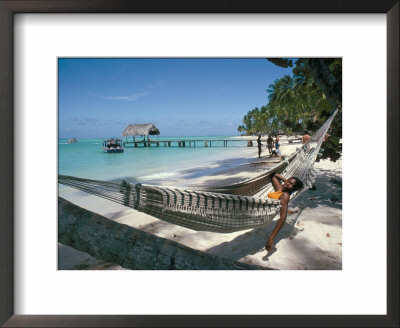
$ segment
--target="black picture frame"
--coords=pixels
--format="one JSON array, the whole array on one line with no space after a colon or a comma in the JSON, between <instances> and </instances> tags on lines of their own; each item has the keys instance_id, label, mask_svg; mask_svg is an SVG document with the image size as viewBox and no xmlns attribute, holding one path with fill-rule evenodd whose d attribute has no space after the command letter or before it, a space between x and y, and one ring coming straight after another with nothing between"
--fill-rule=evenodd
<instances>
[{"instance_id":1,"label":"black picture frame","mask_svg":"<svg viewBox=\"0 0 400 328\"><path fill-rule=\"evenodd\" d=\"M399 79L399 0L220 0L91 0L87 1L61 0L40 0L36 1L0 0L0 140L13 140L14 131L13 96L13 17L15 13L385 13L387 18L387 182L387 315L351 315L281 316L277 315L233 316L216 315L210 316L179 316L175 315L163 316L151 315L147 316L129 315L116 316L84 315L14 315L14 304L13 237L14 191L13 184L14 170L13 153L8 151L0 156L0 206L1 210L0 225L0 324L6 327L139 327L160 326L193 327L201 326L212 327L226 326L239 327L337 327L399 327L399 201Z\"/></svg>"}]
</instances>

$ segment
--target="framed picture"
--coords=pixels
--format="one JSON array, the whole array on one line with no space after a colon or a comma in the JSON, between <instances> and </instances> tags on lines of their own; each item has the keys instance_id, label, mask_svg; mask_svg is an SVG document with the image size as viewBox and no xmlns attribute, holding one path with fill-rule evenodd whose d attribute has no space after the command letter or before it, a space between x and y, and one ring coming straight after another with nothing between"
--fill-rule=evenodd
<instances>
[{"instance_id":1,"label":"framed picture","mask_svg":"<svg viewBox=\"0 0 400 328\"><path fill-rule=\"evenodd\" d=\"M398 130L398 46L399 40L398 33L399 21L398 23L399 5L395 0L382 3L375 1L369 1L366 7L361 10L358 1L339 5L334 1L329 1L310 3L305 3L297 1L258 3L254 2L210 3L200 3L194 2L189 5L179 1L166 4L156 1L151 1L144 3L138 3L134 1L121 2L117 1L94 1L87 3L73 3L66 1L41 1L37 2L21 1L0 1L2 27L0 40L2 49L9 49L0 54L2 77L1 85L2 123L1 135L3 140L13 140L15 153L9 152L1 158L1 179L2 183L1 196L3 215L1 221L0 238L2 252L1 265L5 269L0 272L0 286L2 297L0 301L0 322L6 326L52 326L56 325L79 326L136 326L151 325L162 326L167 322L172 325L183 326L191 326L200 323L211 326L228 325L226 324L253 326L284 326L315 325L319 326L336 325L357 325L361 326L374 324L376 326L398 325L398 248L396 244L398 229L398 207L395 200L398 196L398 188L394 182L398 180L398 153L391 150L398 149L398 138L395 134ZM37 59L38 73L36 77L40 83L32 83L32 79L25 84L20 74L23 70L25 65L33 65L24 56L24 47L20 43L14 42L15 38L27 40L35 40L35 47L42 47L42 53L46 52L48 44L62 44L61 40L65 40L64 45L71 44L67 34L56 27L52 33L42 33L46 38L42 43L35 38L34 34L41 34L41 29L46 25L41 24L41 20L46 20L45 16L31 15L32 20L27 16L18 16L19 13L106 13L135 13L135 20L142 21L141 31L146 31L141 35L134 35L139 39L138 44L145 45L143 37L157 31L161 26L170 30L171 34L180 34L179 43L185 40L186 48L180 48L181 57L228 57L229 53L233 57L251 57L251 50L241 52L229 47L236 40L240 41L242 49L258 44L250 36L256 25L262 30L263 15L257 15L251 20L253 24L253 30L249 29L248 44L242 41L247 30L244 25L235 26L238 22L234 19L225 21L222 16L216 20L209 19L207 23L214 32L204 32L205 25L199 21L209 13L235 13L243 15L249 13L260 14L271 13L270 19L279 14L290 13L306 15L310 13L382 13L381 20L371 29L370 40L375 40L374 27L381 32L376 33L382 35L382 23L386 16L387 56L387 74L382 73L382 65L377 64L378 70L371 69L372 74L377 74L376 81L381 81L386 78L387 88L387 113L377 116L362 117L362 121L365 127L371 128L370 122L375 122L376 126L382 126L382 122L387 122L386 141L380 136L381 143L371 139L371 146L377 145L378 149L383 144L387 148L386 161L387 182L384 177L374 184L380 188L384 188L387 184L387 214L386 223L383 223L384 215L379 216L382 224L363 229L368 236L357 235L349 223L345 231L349 247L344 252L345 257L354 259L356 255L355 250L361 250L360 245L364 245L371 237L370 233L375 231L377 235L384 235L386 226L387 233L384 240L370 252L376 256L378 249L384 249L384 243L387 243L387 257L374 257L375 266L380 268L374 277L382 277L382 273L387 273L387 288L384 292L387 298L386 316L381 306L375 310L361 311L362 315L332 315L341 313L328 312L328 315L322 315L324 307L312 309L306 309L299 304L300 310L283 311L275 304L270 304L269 310L264 311L261 301L270 290L276 300L280 299L279 290L266 286L260 287L258 281L288 280L293 279L298 281L299 277L283 271L278 271L278 277L274 273L269 276L254 275L250 277L241 275L240 283L234 275L226 275L222 272L213 273L206 271L199 272L190 276L180 275L173 276L166 272L162 272L164 278L168 279L169 284L162 283L160 276L153 272L146 271L132 277L119 273L120 282L126 279L143 279L142 286L137 286L136 291L141 301L126 295L122 297L123 302L137 308L130 312L128 307L122 307L108 311L104 308L100 311L89 304L87 308L77 303L82 309L73 306L71 311L64 311L65 315L58 315L57 307L48 308L48 313L43 313L43 307L36 310L32 306L32 296L39 294L40 290L53 289L62 293L67 290L62 286L61 280L47 280L48 286L46 286L39 276L32 279L26 276L33 272L32 268L38 266L37 272L43 272L44 267L48 270L58 270L51 266L48 257L50 253L42 245L35 249L43 251L35 260L31 259L25 264L21 265L19 259L15 260L14 253L21 249L20 242L24 238L32 244L32 248L37 247L32 235L40 239L47 234L51 234L58 228L51 221L55 218L48 218L50 212L43 210L43 218L38 218L38 211L34 211L34 217L25 215L31 219L27 221L14 220L25 211L23 204L35 200L36 204L32 208L32 203L25 209L35 209L39 207L38 195L31 193L30 198L21 188L21 180L32 175L32 171L25 170L26 163L33 163L33 158L37 162L35 170L38 183L42 179L44 185L49 185L48 182L55 181L51 168L42 168L41 162L46 162L49 157L55 156L45 149L48 143L48 149L56 147L52 138L59 139L62 135L54 136L52 131L61 132L64 126L49 128L49 134L48 139L42 139L43 134L38 132L37 136L32 136L26 144L22 145L18 136L32 130L25 129L28 123L36 124L36 114L26 112L21 116L22 112L15 110L31 97L20 97L19 89L25 89L32 93L36 92L34 86L41 88L49 88L51 93L57 94L56 86L63 77L59 70L55 73L59 76L53 82L47 83L44 79L40 80L40 69L44 70L42 76L46 75L44 62L52 59L65 62L59 66L72 64L63 58L76 57L76 52L64 47L54 58L54 54L49 52L49 57ZM99 54L85 45L92 43L94 50L102 40L111 40L106 27L102 29L103 21L105 25L107 15L102 15L93 26L97 26L98 31L93 34L93 39L87 36L82 40L76 39L77 46L81 43L82 57L93 58L99 55L110 58L118 57L118 51L112 51L112 45L109 52ZM230 34L226 32L225 52L200 52L189 36L194 35L193 39L197 39L199 45L206 44L202 37L202 33L218 34L220 30L217 26L230 26ZM192 21L197 19L203 31L199 32L192 27L183 33L173 29L167 18L159 15L157 20L153 20L148 14L152 13L163 14L173 13L192 14L198 13L203 15L191 16ZM175 290L187 300L183 303L178 301L177 295L171 296L171 302L163 307L161 302L153 301L154 306L153 310L149 309L154 294L157 290L161 295L168 295ZM64 272L60 270L58 276L70 282L80 279L90 285L89 281L105 281L104 277L83 275L73 277L71 272ZM324 303L329 304L337 303L339 295L333 290L334 282L328 284L321 285L320 291L326 290L327 295ZM172 38L164 37L169 43L164 45L164 52L160 50L159 57L164 58L179 57L176 51L170 50L176 41ZM319 285L323 280L320 272L310 272L306 278L303 274L303 285L297 283L297 289L300 294L306 294L304 287L309 286L308 278L315 277L314 282L320 279ZM344 266L339 275L326 275L326 278L339 281L355 268L348 262L344 262ZM353 158L350 151L349 159L354 158L355 153L359 158L366 147L361 145L357 146L354 140L345 144L353 151ZM364 213L365 208L357 212L357 207L347 201L344 212L350 213L344 219L349 221L351 216L357 217L357 213ZM86 35L85 30L89 23L77 18L68 28L79 29L79 34ZM53 125L56 114L46 115L41 114L39 128ZM202 306L194 295L198 296L203 305L208 287L214 296L208 303L214 305L214 309L204 304L204 311L198 309ZM362 168L350 169L346 172L357 172L362 176L370 175L372 167L369 162ZM247 302L253 306L252 310L237 306L238 302L232 302L236 299L243 299L247 297L255 299ZM44 220L49 223L49 231L42 232L41 236L34 226L43 226L36 220ZM131 57L156 57L156 47L150 51L150 56L146 54L143 48ZM367 300L378 292L379 299L384 299L381 288L379 292L377 287L370 285L370 295L363 297ZM363 192L356 192L353 199L360 200L362 205L371 204L364 199L368 196ZM211 39L210 45L214 44L214 49L222 49L223 39ZM368 29L367 23L359 25L366 29L360 33L360 44L365 41ZM348 67L346 72L346 55L344 55L344 84L352 79L346 73L352 70ZM343 20L344 30L351 34L351 20ZM344 102L350 109L353 104L349 99L352 97L344 92ZM30 289L29 294L31 298L27 302L23 301L24 294L23 289ZM109 94L101 96L108 97L110 101L126 95ZM30 27L33 33L21 27L20 23L34 23ZM48 203L49 208L54 208L53 200L42 196L44 202ZM289 50L281 50L286 56L281 57L302 57L296 53L290 56ZM353 184L354 178L345 174L349 186L358 186ZM64 301L60 298L60 304L71 301L71 294L67 293ZM369 213L375 213L379 206L378 204L370 206ZM266 50L252 50L257 58ZM361 91L347 86L347 90L351 90L358 95L362 95ZM382 161L374 167L384 171L384 162ZM116 149L118 145L110 144L104 144L107 149ZM148 289L143 288L149 281L153 281L155 285ZM68 18L68 14L54 17L60 21ZM95 294L101 295L110 301L110 294L100 294L96 290ZM141 94L128 95L132 97L145 97L145 90ZM324 28L316 33L322 41ZM367 186L371 181L360 181L360 186ZM290 40L295 44L300 38L301 34ZM370 224L373 217L364 219L364 224ZM340 51L332 53L332 57L341 57ZM48 106L43 98L43 106L49 108L58 107L53 105ZM59 110L58 123L62 122L62 114ZM79 291L88 290L80 287L75 292L79 297ZM376 48L384 49L383 43L378 43ZM171 308L175 301L180 310ZM287 285L281 290L286 292L291 289ZM277 57L277 52L271 51L271 57ZM197 286L189 282L197 278ZM324 56L315 51L315 57L324 57ZM148 140L149 145L155 144L156 140ZM294 302L286 301L290 309ZM371 58L382 58L382 54L375 57L371 53ZM382 286L386 281L382 280L377 286ZM127 16L119 21L123 29L123 21ZM117 38L118 42L122 45L123 39ZM255 33L256 37L261 40L262 36ZM370 102L374 103L374 97L370 96ZM231 287L237 281L236 290ZM28 155L20 156L21 150ZM366 264L363 262L357 262L358 266ZM126 58L126 54L122 51L121 56ZM51 67L57 67L57 64L53 62ZM355 131L362 131L359 125ZM107 274L107 278L113 280L112 276ZM280 28L284 29L286 23L283 23ZM224 299L226 304L231 310L223 305ZM308 304L316 304L314 299ZM22 160L28 156L30 161ZM247 279L247 291L244 283ZM324 293L320 293L318 297L323 297ZM350 139L357 139L353 134ZM365 254L359 258L366 259ZM126 290L133 291L131 286ZM346 124L346 116L344 116L344 124ZM379 172L371 174L375 177ZM49 194L43 193L43 195L51 195L51 189ZM89 313L95 313L95 315L85 315ZM224 144L231 141L223 140ZM32 283L36 278L37 284ZM71 144L75 144L72 137ZM18 231L18 235L14 235L15 231ZM348 60L347 65L353 62ZM49 113L47 110L40 113ZM329 19L334 20L333 15ZM243 36L240 29L243 28ZM356 122L349 119L348 122ZM117 285L119 289L123 285ZM185 293L185 290L193 292ZM356 297L353 295L346 298ZM162 40L158 39L161 45ZM221 307L216 306L217 302ZM75 286L80 286L77 282ZM52 296L57 297L57 293ZM125 315L131 313L135 315ZM360 244L354 247L356 243ZM310 315L314 313L318 315Z\"/></svg>"},{"instance_id":2,"label":"framed picture","mask_svg":"<svg viewBox=\"0 0 400 328\"><path fill-rule=\"evenodd\" d=\"M341 85L342 58L286 59L283 64L272 58L202 58L58 58L58 127L59 223L58 270L84 269L89 270L113 269L160 270L220 270L225 269L342 270L341 162L342 111L332 106L340 106L341 90L329 102L313 85L315 97L307 100L307 108L298 109L304 102L300 95L304 92L311 94L309 83L299 82L307 77L301 70L319 64L334 74L337 84ZM113 240L115 252L102 252L99 225L79 224L81 232L71 230L68 202L114 221L124 233L123 241ZM296 107L287 102L284 113L282 96L296 92L298 103ZM283 201L282 195L290 196L290 203L283 203L281 221L273 222L281 210L278 197ZM312 173L313 168L331 172L327 177L320 173L318 182ZM329 211L331 228L327 230L325 223L317 223L318 219L326 216ZM296 259L304 244L309 245L303 250L310 258ZM101 262L73 251L71 247L93 255ZM317 233L325 236L316 247L312 247ZM314 217L313 226L304 227L303 219ZM144 256L145 244L159 245ZM93 236L96 241L80 240L73 236ZM293 183L282 189L278 181ZM267 84L270 100L265 107ZM327 250L321 258L320 248ZM106 244L110 244L110 238L104 237ZM246 112L248 119L241 125ZM288 87L282 94L282 84Z\"/></svg>"}]
</instances>

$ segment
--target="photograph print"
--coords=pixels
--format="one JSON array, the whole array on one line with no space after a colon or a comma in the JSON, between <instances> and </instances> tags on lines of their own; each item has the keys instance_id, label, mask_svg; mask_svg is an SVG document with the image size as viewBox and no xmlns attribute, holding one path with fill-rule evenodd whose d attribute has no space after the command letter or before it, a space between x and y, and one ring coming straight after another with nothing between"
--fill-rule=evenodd
<instances>
[{"instance_id":1,"label":"photograph print","mask_svg":"<svg viewBox=\"0 0 400 328\"><path fill-rule=\"evenodd\" d=\"M342 58L60 58L58 65L58 270L342 270Z\"/></svg>"}]
</instances>

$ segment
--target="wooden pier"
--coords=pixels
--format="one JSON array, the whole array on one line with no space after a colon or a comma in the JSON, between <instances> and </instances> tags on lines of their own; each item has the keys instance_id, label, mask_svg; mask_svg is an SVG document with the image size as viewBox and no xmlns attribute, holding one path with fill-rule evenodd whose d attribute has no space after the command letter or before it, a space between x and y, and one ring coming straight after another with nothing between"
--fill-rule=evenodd
<instances>
[{"instance_id":1,"label":"wooden pier","mask_svg":"<svg viewBox=\"0 0 400 328\"><path fill-rule=\"evenodd\" d=\"M125 138L124 144L126 148L130 147L134 148L141 147L191 147L201 146L208 147L217 146L228 147L228 142L230 143L241 142L248 147L257 146L257 141L253 139L255 138L247 139L185 139L185 137L177 137L180 139L172 139L175 137L165 137L165 140L160 140L158 138L151 141L150 136L159 136L160 132L156 126L152 123L146 124L129 124L122 133ZM301 141L301 138L297 138L297 134L292 140L288 139L288 143ZM262 139L261 140L266 146L266 140ZM136 137L144 138L141 140L136 140ZM131 140L127 139L131 136Z\"/></svg>"},{"instance_id":2,"label":"wooden pier","mask_svg":"<svg viewBox=\"0 0 400 328\"><path fill-rule=\"evenodd\" d=\"M231 143L240 142L244 143L248 146L250 145L249 140L240 139L234 140L236 139L208 139L206 140L202 139L196 140L174 139L169 140L160 140L142 141L144 140L138 141L124 141L125 147L197 147L214 147L212 146L228 147L228 142Z\"/></svg>"},{"instance_id":3,"label":"wooden pier","mask_svg":"<svg viewBox=\"0 0 400 328\"><path fill-rule=\"evenodd\" d=\"M125 140L124 143L125 147L131 147L135 148L140 147L228 147L228 142L232 144L232 143L241 142L248 147L257 147L257 141L252 139L207 139L190 140L181 138L183 139L156 140L147 141L141 140L140 141L132 140L133 141ZM287 141L289 143L301 143L301 138L294 138ZM266 146L266 140L261 140L264 146ZM280 144L285 144L286 142L284 142Z\"/></svg>"}]
</instances>

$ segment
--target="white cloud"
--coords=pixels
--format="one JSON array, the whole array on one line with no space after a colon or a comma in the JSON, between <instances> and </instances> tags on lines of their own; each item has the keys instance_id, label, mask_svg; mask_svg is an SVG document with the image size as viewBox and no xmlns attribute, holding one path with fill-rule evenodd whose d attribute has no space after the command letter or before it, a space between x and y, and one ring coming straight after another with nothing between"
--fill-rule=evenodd
<instances>
[{"instance_id":1,"label":"white cloud","mask_svg":"<svg viewBox=\"0 0 400 328\"><path fill-rule=\"evenodd\" d=\"M75 117L71 117L70 120L74 122L78 125L100 125L100 121L98 119L94 118L88 118L82 119Z\"/></svg>"},{"instance_id":2,"label":"white cloud","mask_svg":"<svg viewBox=\"0 0 400 328\"><path fill-rule=\"evenodd\" d=\"M148 84L148 88L151 89L153 89L162 85L165 84L166 80L160 80L154 83Z\"/></svg>"},{"instance_id":3,"label":"white cloud","mask_svg":"<svg viewBox=\"0 0 400 328\"><path fill-rule=\"evenodd\" d=\"M104 98L109 100L113 100L130 101L135 101L146 96L150 94L149 92L144 92L146 93L139 93L131 95L123 96L106 96L102 98Z\"/></svg>"}]
</instances>

